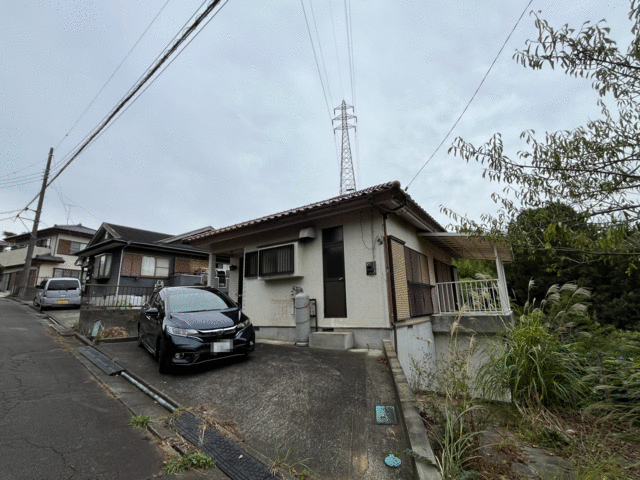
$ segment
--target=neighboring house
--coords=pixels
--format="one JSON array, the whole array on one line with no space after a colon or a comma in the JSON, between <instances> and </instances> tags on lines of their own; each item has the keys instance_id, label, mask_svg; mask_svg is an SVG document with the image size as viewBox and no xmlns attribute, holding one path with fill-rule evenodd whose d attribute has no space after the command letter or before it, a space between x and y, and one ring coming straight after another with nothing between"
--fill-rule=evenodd
<instances>
[{"instance_id":1,"label":"neighboring house","mask_svg":"<svg viewBox=\"0 0 640 480\"><path fill-rule=\"evenodd\" d=\"M206 284L209 265L209 253L205 250L181 243L185 236L212 230L208 227L177 236L106 223L103 222L87 246L78 255L82 260L82 266L87 272L87 295L109 297L114 301L122 302L124 297L130 296L145 297L160 281L164 286Z\"/></svg>"},{"instance_id":2,"label":"neighboring house","mask_svg":"<svg viewBox=\"0 0 640 480\"><path fill-rule=\"evenodd\" d=\"M49 228L38 230L30 271L28 286L33 287L45 279L55 277L70 277L81 278L81 269L75 264L77 259L77 252L85 247L94 234L96 230L80 225L55 225ZM26 258L27 249L31 233L8 236L4 240L9 246L3 243L0 253L0 263L3 267L3 274L0 280L0 291L11 290L19 285Z\"/></svg>"},{"instance_id":3,"label":"neighboring house","mask_svg":"<svg viewBox=\"0 0 640 480\"><path fill-rule=\"evenodd\" d=\"M403 367L415 381L423 369L433 372L435 364L444 361L451 337L452 325L460 313L464 318L463 322L468 328L471 316L480 320L475 330L496 333L503 321L512 318L502 262L512 260L511 250L486 239L449 233L403 191L398 182L391 182L298 208L227 227L191 235L184 240L194 246L207 248L212 255L231 259L229 296L241 302L243 310L252 320L258 338L296 341L296 331L293 297L300 288L315 302L315 316L311 321L311 345L337 338L360 348L382 348L383 339L394 343ZM458 281L456 269L452 264L452 257L496 260L499 279L463 282Z\"/></svg>"}]
</instances>

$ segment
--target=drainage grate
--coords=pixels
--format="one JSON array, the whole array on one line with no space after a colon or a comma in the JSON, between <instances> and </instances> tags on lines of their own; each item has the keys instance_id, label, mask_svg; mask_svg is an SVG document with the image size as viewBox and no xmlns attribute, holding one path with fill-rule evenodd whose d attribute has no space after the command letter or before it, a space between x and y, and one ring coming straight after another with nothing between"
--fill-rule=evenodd
<instances>
[{"instance_id":1,"label":"drainage grate","mask_svg":"<svg viewBox=\"0 0 640 480\"><path fill-rule=\"evenodd\" d=\"M108 357L92 347L84 347L78 348L78 352L88 359L105 373L110 376L118 374L124 371L124 368L114 362Z\"/></svg>"},{"instance_id":2,"label":"drainage grate","mask_svg":"<svg viewBox=\"0 0 640 480\"><path fill-rule=\"evenodd\" d=\"M174 419L170 419L166 422L182 436L209 456L215 461L218 468L233 480L277 480L278 477L273 476L266 466L245 452L212 428L207 428L202 432L202 422L194 415L188 411Z\"/></svg>"},{"instance_id":3,"label":"drainage grate","mask_svg":"<svg viewBox=\"0 0 640 480\"><path fill-rule=\"evenodd\" d=\"M386 425L398 424L395 406L376 406L376 423Z\"/></svg>"}]
</instances>

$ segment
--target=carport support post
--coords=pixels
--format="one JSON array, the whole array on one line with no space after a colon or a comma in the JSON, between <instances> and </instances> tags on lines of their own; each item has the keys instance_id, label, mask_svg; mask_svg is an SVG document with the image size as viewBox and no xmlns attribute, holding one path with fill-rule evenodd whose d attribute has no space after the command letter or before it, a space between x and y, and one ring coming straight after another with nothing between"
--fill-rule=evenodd
<instances>
[{"instance_id":1,"label":"carport support post","mask_svg":"<svg viewBox=\"0 0 640 480\"><path fill-rule=\"evenodd\" d=\"M19 287L19 291L21 295L25 295L29 279L32 261L33 252L35 247L39 222L49 174L54 149L51 146L50 150L44 175L33 226L26 255L25 262Z\"/></svg>"},{"instance_id":2,"label":"carport support post","mask_svg":"<svg viewBox=\"0 0 640 480\"><path fill-rule=\"evenodd\" d=\"M508 294L506 283L506 276L504 271L504 267L502 262L498 254L497 249L494 245L494 252L496 260L496 268L498 276L498 287L501 305L503 314L508 314L511 309Z\"/></svg>"},{"instance_id":3,"label":"carport support post","mask_svg":"<svg viewBox=\"0 0 640 480\"><path fill-rule=\"evenodd\" d=\"M209 264L208 268L207 285L208 287L214 286L213 283L213 275L215 271L215 267L216 255L210 252L209 255Z\"/></svg>"}]
</instances>

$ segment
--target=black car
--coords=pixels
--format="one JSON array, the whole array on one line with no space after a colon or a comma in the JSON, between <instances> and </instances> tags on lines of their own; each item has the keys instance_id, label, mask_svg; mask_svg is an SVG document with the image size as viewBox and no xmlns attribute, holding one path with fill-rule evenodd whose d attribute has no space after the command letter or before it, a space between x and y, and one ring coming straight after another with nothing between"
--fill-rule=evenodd
<instances>
[{"instance_id":1,"label":"black car","mask_svg":"<svg viewBox=\"0 0 640 480\"><path fill-rule=\"evenodd\" d=\"M218 359L224 356L242 354L246 356L255 349L255 335L253 327L249 319L230 298L217 289L208 287L165 287L155 292L140 313L138 324L138 343L154 355L158 361L160 373L167 373L172 366L187 366Z\"/></svg>"}]
</instances>

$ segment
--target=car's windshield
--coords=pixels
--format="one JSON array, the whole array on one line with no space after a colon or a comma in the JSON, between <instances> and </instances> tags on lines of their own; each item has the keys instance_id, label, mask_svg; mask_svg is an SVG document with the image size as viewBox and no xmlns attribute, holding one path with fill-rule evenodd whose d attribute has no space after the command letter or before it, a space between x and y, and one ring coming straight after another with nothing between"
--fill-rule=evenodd
<instances>
[{"instance_id":1,"label":"car's windshield","mask_svg":"<svg viewBox=\"0 0 640 480\"><path fill-rule=\"evenodd\" d=\"M51 280L48 286L48 290L71 290L79 288L79 282L76 280Z\"/></svg>"},{"instance_id":2,"label":"car's windshield","mask_svg":"<svg viewBox=\"0 0 640 480\"><path fill-rule=\"evenodd\" d=\"M175 292L171 292L169 296L169 311L173 313L184 313L200 311L220 310L230 308L235 306L225 298L212 291L192 289L185 289Z\"/></svg>"}]
</instances>

